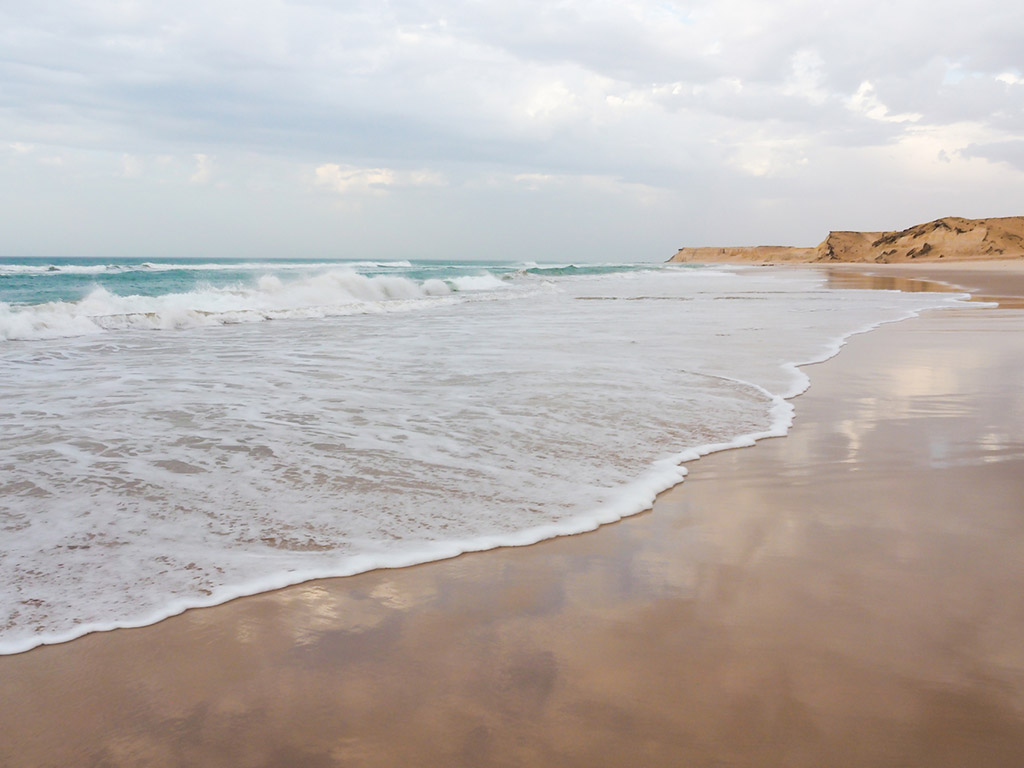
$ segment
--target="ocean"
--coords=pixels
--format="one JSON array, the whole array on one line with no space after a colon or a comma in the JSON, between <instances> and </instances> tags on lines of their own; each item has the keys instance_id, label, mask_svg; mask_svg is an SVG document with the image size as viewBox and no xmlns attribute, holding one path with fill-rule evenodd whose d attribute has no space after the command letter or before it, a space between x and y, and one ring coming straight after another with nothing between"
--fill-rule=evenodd
<instances>
[{"instance_id":1,"label":"ocean","mask_svg":"<svg viewBox=\"0 0 1024 768\"><path fill-rule=\"evenodd\" d=\"M103 630L149 624L186 610L317 578L409 565L500 546L516 546L589 530L649 508L656 494L683 480L686 462L706 453L785 434L794 419L791 399L809 385L800 365L829 358L853 334L963 300L959 295L831 288L823 271L635 263L586 265L486 262L397 261L2 259L0 273L0 653L13 653Z\"/></svg>"}]
</instances>

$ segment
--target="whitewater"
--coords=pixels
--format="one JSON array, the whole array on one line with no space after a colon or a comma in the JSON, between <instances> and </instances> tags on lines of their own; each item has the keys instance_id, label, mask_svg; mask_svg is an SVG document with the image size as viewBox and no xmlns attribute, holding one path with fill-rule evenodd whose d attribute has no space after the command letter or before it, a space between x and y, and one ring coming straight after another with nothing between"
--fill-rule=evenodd
<instances>
[{"instance_id":1,"label":"whitewater","mask_svg":"<svg viewBox=\"0 0 1024 768\"><path fill-rule=\"evenodd\" d=\"M186 610L313 579L401 566L587 531L649 508L657 493L683 480L689 459L786 432L793 421L792 399L809 385L800 365L832 357L850 335L963 300L962 295L833 289L825 272L812 269L769 270L630 263L597 265L421 261L39 260L6 258L0 266L0 653L15 653L96 631L149 624Z\"/></svg>"}]
</instances>

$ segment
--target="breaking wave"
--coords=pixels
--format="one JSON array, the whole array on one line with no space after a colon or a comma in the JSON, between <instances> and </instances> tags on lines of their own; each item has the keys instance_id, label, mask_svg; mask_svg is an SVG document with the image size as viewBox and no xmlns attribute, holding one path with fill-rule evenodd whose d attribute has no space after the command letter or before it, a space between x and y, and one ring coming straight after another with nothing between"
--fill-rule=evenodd
<instances>
[{"instance_id":1,"label":"breaking wave","mask_svg":"<svg viewBox=\"0 0 1024 768\"><path fill-rule=\"evenodd\" d=\"M313 276L286 281L272 274L263 275L252 285L215 286L203 285L191 291L150 296L117 294L103 287L96 287L79 301L55 301L31 305L16 305L0 302L0 340L29 340L74 337L114 330L165 330L299 318L318 318L335 316L415 310L459 300L457 294L507 292L511 285L489 274L419 281L396 275L366 276L347 269L326 271ZM162 270L173 265L160 265Z\"/></svg>"}]
</instances>

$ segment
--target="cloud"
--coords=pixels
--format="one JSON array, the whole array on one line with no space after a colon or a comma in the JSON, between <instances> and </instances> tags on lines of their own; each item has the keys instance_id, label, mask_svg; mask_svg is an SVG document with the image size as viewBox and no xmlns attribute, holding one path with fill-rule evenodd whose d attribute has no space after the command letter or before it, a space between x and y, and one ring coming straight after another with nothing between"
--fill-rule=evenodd
<instances>
[{"instance_id":1,"label":"cloud","mask_svg":"<svg viewBox=\"0 0 1024 768\"><path fill-rule=\"evenodd\" d=\"M347 197L368 196L407 216L408 190L430 187L435 200L464 206L463 189L487 190L471 225L484 231L510 193L523 212L556 189L584 205L599 193L615 199L621 189L656 191L687 206L676 227L698 226L703 204L747 210L788 204L808 231L829 228L808 214L826 197L851 206L872 195L866 163L885 178L908 199L918 193L916 174L945 152L944 178L970 177L986 164L1006 177L990 179L993 201L1013 199L995 192L1021 183L1014 147L1024 136L1024 91L1018 42L1024 34L1024 8L996 0L977 0L969 14L951 0L864 0L825 4L804 0L632 0L616 3L526 1L518 4L447 0L333 3L317 0L249 0L244 14L200 0L169 4L41 0L8 4L0 13L1 132L11 149L2 158L6 187L18 187L22 156L66 158L62 174L90 180L120 172L140 186L164 184L186 197L191 185L225 184L224 206L244 188L297 201L313 186ZM944 213L972 201L970 185L949 184ZM835 181L865 173L862 187ZM894 206L877 203L879 216L891 216ZM622 215L623 232L641 224Z\"/></svg>"},{"instance_id":2,"label":"cloud","mask_svg":"<svg viewBox=\"0 0 1024 768\"><path fill-rule=\"evenodd\" d=\"M327 187L342 195L382 195L391 187L441 186L444 182L443 176L435 172L425 170L399 171L387 168L362 168L351 166L343 166L336 163L328 163L316 167L314 173L317 184Z\"/></svg>"},{"instance_id":3,"label":"cloud","mask_svg":"<svg viewBox=\"0 0 1024 768\"><path fill-rule=\"evenodd\" d=\"M847 100L847 104L851 111L860 113L873 120L896 123L917 122L922 119L922 115L915 113L892 114L889 109L878 98L874 85L870 82L864 81L860 85L855 93Z\"/></svg>"},{"instance_id":4,"label":"cloud","mask_svg":"<svg viewBox=\"0 0 1024 768\"><path fill-rule=\"evenodd\" d=\"M729 156L730 164L746 173L760 177L791 173L808 164L807 152L804 141L796 138L774 138L769 136L759 135L750 137L734 146Z\"/></svg>"},{"instance_id":5,"label":"cloud","mask_svg":"<svg viewBox=\"0 0 1024 768\"><path fill-rule=\"evenodd\" d=\"M902 104L916 93L936 93L942 82L927 82L927 69L938 57L958 61L984 47L986 58L1013 62L1017 52L994 38L983 0L979 11L958 21L958 38L949 41L943 3L904 2L884 7L888 23L877 23L883 4L866 2L826 8L805 2L769 5L748 0L689 3L527 3L517 6L424 0L391 3L387 14L365 6L252 0L251 13L235 18L192 0L174 6L96 4L87 9L59 1L13 9L5 47L12 61L5 74L36 114L43 103L65 105L42 121L55 139L111 147L127 133L178 152L197 146L281 152L306 160L330 151L359 166L476 160L509 165L546 161L549 141L574 147L608 124L656 120L691 129L693 121L773 119L838 133L851 120L836 104L852 96L862 115L891 122L928 112ZM609 171L609 142L591 141L587 155L576 162L579 172ZM50 24L54 8L63 11L60 26ZM865 82L874 93L860 93Z\"/></svg>"},{"instance_id":6,"label":"cloud","mask_svg":"<svg viewBox=\"0 0 1024 768\"><path fill-rule=\"evenodd\" d=\"M139 178L142 174L142 164L139 158L134 155L128 154L122 155L122 168L121 175L125 178Z\"/></svg>"},{"instance_id":7,"label":"cloud","mask_svg":"<svg viewBox=\"0 0 1024 768\"><path fill-rule=\"evenodd\" d=\"M535 173L523 173L514 175L513 180L514 182L523 186L529 190L536 191L552 183L557 183L560 179L549 174Z\"/></svg>"},{"instance_id":8,"label":"cloud","mask_svg":"<svg viewBox=\"0 0 1024 768\"><path fill-rule=\"evenodd\" d=\"M810 49L803 49L794 54L792 58L792 69L785 81L782 90L783 94L804 99L813 104L821 104L829 99L830 94L826 86L826 79L824 69L824 60L816 50Z\"/></svg>"},{"instance_id":9,"label":"cloud","mask_svg":"<svg viewBox=\"0 0 1024 768\"><path fill-rule=\"evenodd\" d=\"M197 185L203 185L208 183L210 179L212 171L212 160L207 154L197 153L192 156L195 162L195 169L190 178L191 183Z\"/></svg>"},{"instance_id":10,"label":"cloud","mask_svg":"<svg viewBox=\"0 0 1024 768\"><path fill-rule=\"evenodd\" d=\"M1024 138L1001 141L973 144L968 145L963 151L964 156L975 158L980 158L999 163L1005 163L1024 173Z\"/></svg>"}]
</instances>

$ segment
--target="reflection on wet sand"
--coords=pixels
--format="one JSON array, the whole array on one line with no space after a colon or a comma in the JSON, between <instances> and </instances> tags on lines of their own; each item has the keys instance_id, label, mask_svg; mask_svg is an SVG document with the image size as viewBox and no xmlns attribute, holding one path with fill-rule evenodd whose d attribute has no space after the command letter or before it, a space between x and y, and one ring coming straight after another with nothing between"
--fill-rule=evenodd
<instances>
[{"instance_id":1,"label":"reflection on wet sand","mask_svg":"<svg viewBox=\"0 0 1024 768\"><path fill-rule=\"evenodd\" d=\"M589 534L400 570L312 583L187 614L144 629L110 632L0 660L0 764L14 766L77 765L385 766L392 765L680 766L965 765L1018 766L1024 749L1024 518L1021 508L1024 472L1024 312L973 309L933 314L855 338L838 358L809 369L814 386L797 400L797 423L789 437L707 457L693 464L687 482L660 497L654 511Z\"/></svg>"},{"instance_id":2,"label":"reflection on wet sand","mask_svg":"<svg viewBox=\"0 0 1024 768\"><path fill-rule=\"evenodd\" d=\"M829 288L896 290L906 292L971 292L971 301L996 305L1002 309L1024 309L1024 271L1007 263L990 263L967 265L953 263L929 265L926 269L903 265L848 265L823 267Z\"/></svg>"},{"instance_id":3,"label":"reflection on wet sand","mask_svg":"<svg viewBox=\"0 0 1024 768\"><path fill-rule=\"evenodd\" d=\"M852 271L847 267L827 268L822 268L827 277L826 286L835 289L853 289L886 290L908 292L944 292L963 293L961 289L943 282L917 277L886 274L871 274L861 271Z\"/></svg>"}]
</instances>

